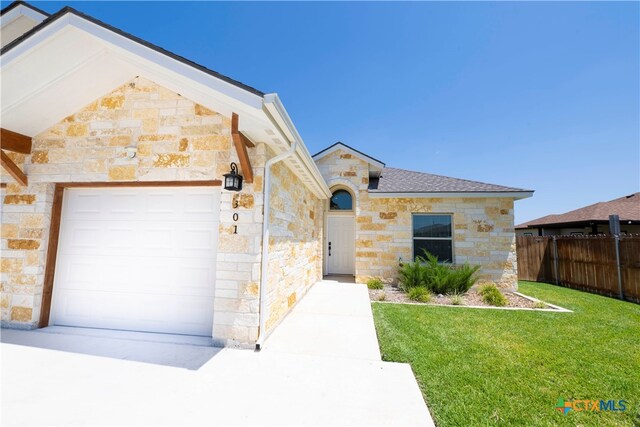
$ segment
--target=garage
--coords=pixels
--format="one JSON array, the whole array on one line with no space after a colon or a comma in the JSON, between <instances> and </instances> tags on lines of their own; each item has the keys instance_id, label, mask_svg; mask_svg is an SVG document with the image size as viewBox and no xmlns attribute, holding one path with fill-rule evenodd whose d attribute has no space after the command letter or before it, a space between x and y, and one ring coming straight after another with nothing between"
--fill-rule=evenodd
<instances>
[{"instance_id":1,"label":"garage","mask_svg":"<svg viewBox=\"0 0 640 427\"><path fill-rule=\"evenodd\" d=\"M216 256L220 207L220 187L112 187L106 188L65 188L63 197L51 309L49 324L54 325L207 336L212 336L214 301Z\"/></svg>"}]
</instances>

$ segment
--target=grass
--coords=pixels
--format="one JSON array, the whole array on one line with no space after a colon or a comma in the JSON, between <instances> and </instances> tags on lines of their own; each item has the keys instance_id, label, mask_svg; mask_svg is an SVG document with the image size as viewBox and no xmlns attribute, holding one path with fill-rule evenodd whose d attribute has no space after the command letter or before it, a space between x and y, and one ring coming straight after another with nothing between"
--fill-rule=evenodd
<instances>
[{"instance_id":1,"label":"grass","mask_svg":"<svg viewBox=\"0 0 640 427\"><path fill-rule=\"evenodd\" d=\"M410 363L433 416L437 426L505 425L538 426L640 426L640 305L542 283L520 282L519 290L525 294L573 310L574 313L469 309L397 304L372 304L383 360ZM566 416L553 408L559 399L627 400L626 412L569 412Z\"/></svg>"}]
</instances>

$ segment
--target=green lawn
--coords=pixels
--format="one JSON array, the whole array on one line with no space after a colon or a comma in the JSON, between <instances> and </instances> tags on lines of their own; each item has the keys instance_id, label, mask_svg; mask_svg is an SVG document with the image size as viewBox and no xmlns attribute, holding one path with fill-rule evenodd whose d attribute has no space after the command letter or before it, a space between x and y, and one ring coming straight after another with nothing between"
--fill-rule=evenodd
<instances>
[{"instance_id":1,"label":"green lawn","mask_svg":"<svg viewBox=\"0 0 640 427\"><path fill-rule=\"evenodd\" d=\"M544 426L640 426L640 305L547 284L520 282L519 291L574 311L570 313L516 311L373 303L373 311L383 360L410 363L437 425L442 426L509 425ZM559 399L627 400L626 412L569 412L566 416L553 409Z\"/></svg>"}]
</instances>

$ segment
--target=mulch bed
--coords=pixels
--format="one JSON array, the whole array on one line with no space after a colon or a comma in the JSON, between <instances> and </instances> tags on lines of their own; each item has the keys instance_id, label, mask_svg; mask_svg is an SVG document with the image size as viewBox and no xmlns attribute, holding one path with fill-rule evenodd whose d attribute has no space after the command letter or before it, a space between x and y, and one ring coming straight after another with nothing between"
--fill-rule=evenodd
<instances>
[{"instance_id":1,"label":"mulch bed","mask_svg":"<svg viewBox=\"0 0 640 427\"><path fill-rule=\"evenodd\" d=\"M409 299L406 293L394 285L384 284L384 288L380 290L369 290L370 301L381 301L403 303L420 303ZM508 301L505 307L522 308L536 308L534 302L508 291L502 291ZM481 296L473 289L462 295L462 306L477 306L492 307L483 301ZM451 297L446 295L434 295L433 299L428 303L422 304L439 305L451 305ZM554 309L554 307L545 305L544 309Z\"/></svg>"}]
</instances>

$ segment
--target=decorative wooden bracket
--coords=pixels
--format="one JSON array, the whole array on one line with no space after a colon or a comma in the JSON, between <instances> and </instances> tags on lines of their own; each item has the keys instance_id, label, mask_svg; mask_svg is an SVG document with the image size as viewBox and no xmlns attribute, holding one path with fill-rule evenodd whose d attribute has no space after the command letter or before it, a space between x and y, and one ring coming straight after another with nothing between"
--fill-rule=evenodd
<instances>
[{"instance_id":1,"label":"decorative wooden bracket","mask_svg":"<svg viewBox=\"0 0 640 427\"><path fill-rule=\"evenodd\" d=\"M6 129L2 128L0 130L0 144L2 149L15 152L26 154L30 154L32 147L32 139L29 137Z\"/></svg>"},{"instance_id":2,"label":"decorative wooden bracket","mask_svg":"<svg viewBox=\"0 0 640 427\"><path fill-rule=\"evenodd\" d=\"M247 150L247 146L253 147L254 145L243 135L238 131L238 124L239 118L237 114L233 112L232 117L232 128L231 132L234 145L238 155L243 175L243 178L246 183L253 183L253 172Z\"/></svg>"},{"instance_id":3,"label":"decorative wooden bracket","mask_svg":"<svg viewBox=\"0 0 640 427\"><path fill-rule=\"evenodd\" d=\"M0 152L1 160L1 164L4 169L19 183L24 186L28 185L27 177L22 171L9 157L2 149Z\"/></svg>"}]
</instances>

